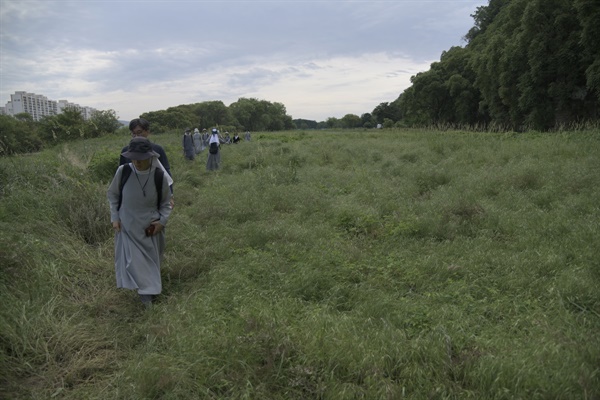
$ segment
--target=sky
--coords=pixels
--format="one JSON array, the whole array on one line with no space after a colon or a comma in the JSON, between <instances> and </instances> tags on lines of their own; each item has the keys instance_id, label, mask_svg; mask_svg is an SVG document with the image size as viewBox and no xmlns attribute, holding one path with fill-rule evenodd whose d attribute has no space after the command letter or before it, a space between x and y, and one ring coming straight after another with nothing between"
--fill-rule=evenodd
<instances>
[{"instance_id":1,"label":"sky","mask_svg":"<svg viewBox=\"0 0 600 400\"><path fill-rule=\"evenodd\" d=\"M121 120L130 120L145 112L164 110L173 106L219 100L228 106L240 98L251 98L284 104L288 115L295 119L323 121L330 117L341 118L345 115L371 113L379 103L394 101L410 84L410 77L429 69L432 62L439 61L441 54L452 47L465 45L463 37L474 24L472 15L478 7L487 5L488 0L269 0L206 1L196 0L0 0L0 106L4 106L16 90L44 95L51 100L64 100L102 110L113 109Z\"/></svg>"}]
</instances>

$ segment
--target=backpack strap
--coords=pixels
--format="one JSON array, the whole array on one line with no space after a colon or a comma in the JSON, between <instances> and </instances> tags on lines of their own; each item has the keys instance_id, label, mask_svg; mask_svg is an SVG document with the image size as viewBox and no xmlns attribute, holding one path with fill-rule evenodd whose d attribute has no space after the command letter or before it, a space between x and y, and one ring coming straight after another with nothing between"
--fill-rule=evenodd
<instances>
[{"instance_id":1,"label":"backpack strap","mask_svg":"<svg viewBox=\"0 0 600 400\"><path fill-rule=\"evenodd\" d=\"M121 206L122 202L122 196L123 188L132 171L131 167L129 163L127 163L123 165L120 183L119 184L119 198L117 210L119 210Z\"/></svg>"},{"instance_id":2,"label":"backpack strap","mask_svg":"<svg viewBox=\"0 0 600 400\"><path fill-rule=\"evenodd\" d=\"M162 188L163 184L164 172L161 168L155 168L154 180L157 192L157 209L160 209L161 204L162 200Z\"/></svg>"}]
</instances>

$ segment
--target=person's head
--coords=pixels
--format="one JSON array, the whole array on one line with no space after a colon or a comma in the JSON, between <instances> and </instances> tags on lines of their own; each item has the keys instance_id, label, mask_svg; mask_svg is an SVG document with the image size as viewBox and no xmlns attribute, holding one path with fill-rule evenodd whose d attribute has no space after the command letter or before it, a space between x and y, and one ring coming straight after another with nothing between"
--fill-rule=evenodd
<instances>
[{"instance_id":1,"label":"person's head","mask_svg":"<svg viewBox=\"0 0 600 400\"><path fill-rule=\"evenodd\" d=\"M141 171L146 170L151 166L153 157L159 157L159 154L153 151L151 143L149 140L143 137L134 137L130 142L127 151L121 154L126 158L130 159L136 168Z\"/></svg>"},{"instance_id":2,"label":"person's head","mask_svg":"<svg viewBox=\"0 0 600 400\"><path fill-rule=\"evenodd\" d=\"M214 135L218 134L218 130L215 128L212 129L212 134Z\"/></svg>"},{"instance_id":3,"label":"person's head","mask_svg":"<svg viewBox=\"0 0 600 400\"><path fill-rule=\"evenodd\" d=\"M149 134L150 124L146 119L141 118L137 118L130 121L129 125L129 129L133 137L142 137L146 138Z\"/></svg>"}]
</instances>

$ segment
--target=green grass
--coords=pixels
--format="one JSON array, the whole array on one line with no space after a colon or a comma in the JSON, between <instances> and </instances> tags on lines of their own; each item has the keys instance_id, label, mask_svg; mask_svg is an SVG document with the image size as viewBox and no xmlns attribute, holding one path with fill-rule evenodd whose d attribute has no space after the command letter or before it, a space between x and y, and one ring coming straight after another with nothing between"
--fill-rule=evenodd
<instances>
[{"instance_id":1,"label":"green grass","mask_svg":"<svg viewBox=\"0 0 600 400\"><path fill-rule=\"evenodd\" d=\"M145 312L134 292L115 289L112 239L106 195L113 151L115 167L119 151L129 138L111 137L69 143L34 155L0 158L0 398L21 399L224 399L600 399L600 207L600 137L596 131L537 134L373 130L365 131L255 133L252 141L223 147L221 171L209 173L205 169L206 152L190 163L181 156L179 133L152 136L169 154L175 181L175 208L167 229L167 249L162 269L164 293L154 308Z\"/></svg>"}]
</instances>

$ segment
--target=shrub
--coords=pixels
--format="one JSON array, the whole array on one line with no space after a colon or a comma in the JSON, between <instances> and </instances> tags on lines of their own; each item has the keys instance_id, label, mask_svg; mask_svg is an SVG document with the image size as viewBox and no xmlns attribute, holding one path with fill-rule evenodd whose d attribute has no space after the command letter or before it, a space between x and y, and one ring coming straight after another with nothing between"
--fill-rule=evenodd
<instances>
[{"instance_id":1,"label":"shrub","mask_svg":"<svg viewBox=\"0 0 600 400\"><path fill-rule=\"evenodd\" d=\"M103 151L95 153L92 157L88 166L88 171L91 177L94 181L106 183L111 181L118 167L118 157L114 152L107 150L103 150Z\"/></svg>"},{"instance_id":2,"label":"shrub","mask_svg":"<svg viewBox=\"0 0 600 400\"><path fill-rule=\"evenodd\" d=\"M38 151L42 149L43 143L33 126L25 121L21 121L6 115L0 115L0 155L6 155Z\"/></svg>"}]
</instances>

